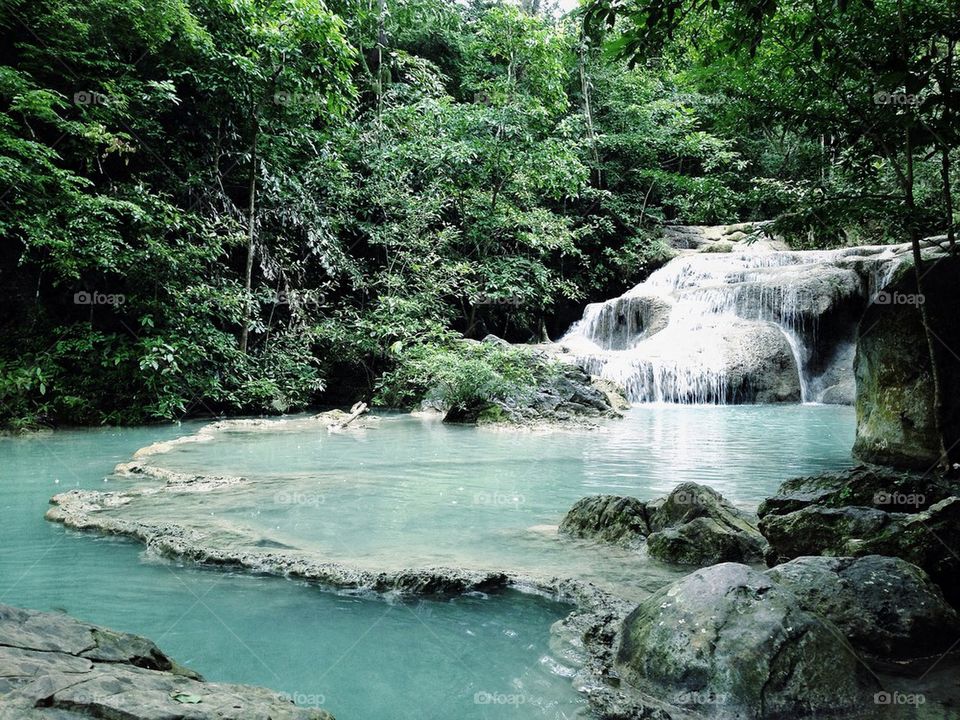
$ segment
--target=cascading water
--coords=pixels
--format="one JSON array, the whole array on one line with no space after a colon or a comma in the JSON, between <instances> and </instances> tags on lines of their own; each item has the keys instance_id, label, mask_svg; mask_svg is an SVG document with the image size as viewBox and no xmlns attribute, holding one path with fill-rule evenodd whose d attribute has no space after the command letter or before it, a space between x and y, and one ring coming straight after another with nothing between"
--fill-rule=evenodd
<instances>
[{"instance_id":1,"label":"cascading water","mask_svg":"<svg viewBox=\"0 0 960 720\"><path fill-rule=\"evenodd\" d=\"M899 255L891 247L863 247L829 251L783 251L759 243L754 246L739 244L729 253L689 253L676 258L621 297L587 306L582 317L559 342L592 374L618 382L633 402L714 403L785 401L819 402L828 383L852 382L852 341L855 318L872 294L886 282ZM836 317L846 311L842 352L827 344L839 345ZM828 368L823 358L830 350L842 367ZM821 339L821 318L830 318L829 338Z\"/></svg>"}]
</instances>

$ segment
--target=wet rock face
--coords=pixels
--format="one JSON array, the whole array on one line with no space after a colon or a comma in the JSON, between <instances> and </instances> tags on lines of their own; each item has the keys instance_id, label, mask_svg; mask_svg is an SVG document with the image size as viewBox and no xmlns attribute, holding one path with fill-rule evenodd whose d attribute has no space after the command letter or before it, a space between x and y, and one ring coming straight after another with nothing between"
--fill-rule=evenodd
<instances>
[{"instance_id":1,"label":"wet rock face","mask_svg":"<svg viewBox=\"0 0 960 720\"><path fill-rule=\"evenodd\" d=\"M619 496L592 496L579 500L565 517L560 526L560 533L629 546L640 546L645 538L650 556L668 563L694 566L726 561L755 562L762 558L765 542L750 517L736 508L711 488L694 483L683 483L673 490L669 496L645 503L635 498Z\"/></svg>"},{"instance_id":2,"label":"wet rock face","mask_svg":"<svg viewBox=\"0 0 960 720\"><path fill-rule=\"evenodd\" d=\"M248 720L255 717L276 720L332 720L332 716L322 709L300 708L270 690L248 686L206 683L195 673L176 664L147 639L86 624L62 614L34 612L0 604L0 718L14 720L64 720L94 717L130 720Z\"/></svg>"},{"instance_id":3,"label":"wet rock face","mask_svg":"<svg viewBox=\"0 0 960 720\"><path fill-rule=\"evenodd\" d=\"M725 392L727 401L733 403L772 403L799 402L802 396L797 363L789 343L781 330L774 323L751 320L737 320L724 329L721 339L724 364L723 377L727 387Z\"/></svg>"},{"instance_id":4,"label":"wet rock face","mask_svg":"<svg viewBox=\"0 0 960 720\"><path fill-rule=\"evenodd\" d=\"M949 549L960 547L960 489L956 484L942 479L869 466L861 466L848 471L792 480L783 484L776 495L761 503L759 529L770 545L765 557L770 566L802 556L817 555L863 557L869 555L882 555L900 558L923 569L939 587L952 605L960 607L960 559Z\"/></svg>"},{"instance_id":5,"label":"wet rock face","mask_svg":"<svg viewBox=\"0 0 960 720\"><path fill-rule=\"evenodd\" d=\"M694 572L653 595L626 618L615 665L622 678L640 692L664 699L700 717L756 719L841 716L864 706L872 689L853 654L844 647L836 629L802 608L794 593L778 586L767 576L744 565L725 563Z\"/></svg>"},{"instance_id":6,"label":"wet rock face","mask_svg":"<svg viewBox=\"0 0 960 720\"><path fill-rule=\"evenodd\" d=\"M575 537L595 539L600 541L629 546L639 545L650 532L645 503L636 498L610 495L587 496L578 501L564 518L559 527L560 533Z\"/></svg>"},{"instance_id":7,"label":"wet rock face","mask_svg":"<svg viewBox=\"0 0 960 720\"><path fill-rule=\"evenodd\" d=\"M860 558L801 557L766 571L775 582L793 592L804 609L834 623L857 650L876 657L903 660L928 656L946 651L960 638L960 619L954 609L948 605L939 589L922 569L901 559L873 555Z\"/></svg>"},{"instance_id":8,"label":"wet rock face","mask_svg":"<svg viewBox=\"0 0 960 720\"><path fill-rule=\"evenodd\" d=\"M940 453L933 399L933 382L927 342L918 305L920 301L912 269L906 267L893 282L881 291L860 322L855 363L857 430L854 454L864 461L925 470L936 464ZM923 278L923 302L930 316L935 335L943 386L945 446L949 449L960 440L960 326L960 294L957 290L960 273L960 258L940 259L925 271ZM953 448L954 460L960 454Z\"/></svg>"}]
</instances>

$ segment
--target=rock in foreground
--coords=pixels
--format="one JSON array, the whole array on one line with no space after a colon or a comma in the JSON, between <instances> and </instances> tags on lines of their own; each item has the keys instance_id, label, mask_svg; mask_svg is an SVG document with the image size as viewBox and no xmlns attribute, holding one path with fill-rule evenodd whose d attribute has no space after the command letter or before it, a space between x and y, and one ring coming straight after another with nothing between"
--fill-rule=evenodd
<instances>
[{"instance_id":1,"label":"rock in foreground","mask_svg":"<svg viewBox=\"0 0 960 720\"><path fill-rule=\"evenodd\" d=\"M198 675L174 663L153 642L141 637L89 625L62 614L37 612L0 605L0 720L69 720L73 718L122 718L126 720L248 720L259 717L274 720L334 720L325 710L298 707L271 690L255 687L204 682Z\"/></svg>"},{"instance_id":2,"label":"rock in foreground","mask_svg":"<svg viewBox=\"0 0 960 720\"><path fill-rule=\"evenodd\" d=\"M626 619L615 665L623 678L640 692L661 698L702 717L760 719L845 716L867 705L872 688L854 655L844 645L835 628L803 609L792 592L779 587L767 576L744 565L726 563L697 571L662 589L636 608Z\"/></svg>"},{"instance_id":3,"label":"rock in foreground","mask_svg":"<svg viewBox=\"0 0 960 720\"><path fill-rule=\"evenodd\" d=\"M759 508L759 527L769 544L767 563L773 565L798 557L815 555L860 557L871 555L898 557L923 569L940 588L951 605L960 606L960 560L950 549L960 546L960 490L953 484L934 477L913 475L870 467L859 467L850 471L788 481L782 485L776 496L765 501Z\"/></svg>"},{"instance_id":4,"label":"rock in foreground","mask_svg":"<svg viewBox=\"0 0 960 720\"><path fill-rule=\"evenodd\" d=\"M856 649L877 657L901 660L929 656L947 651L960 637L960 621L955 610L948 605L940 591L923 570L901 559L873 555L861 558L801 557L767 571L771 578L794 593L804 609L834 623Z\"/></svg>"}]
</instances>

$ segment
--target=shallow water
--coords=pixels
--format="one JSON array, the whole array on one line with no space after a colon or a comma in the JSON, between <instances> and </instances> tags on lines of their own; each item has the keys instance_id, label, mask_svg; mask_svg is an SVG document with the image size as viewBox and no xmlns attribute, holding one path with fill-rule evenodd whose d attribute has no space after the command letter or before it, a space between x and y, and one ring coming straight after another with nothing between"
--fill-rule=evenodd
<instances>
[{"instance_id":1,"label":"shallow water","mask_svg":"<svg viewBox=\"0 0 960 720\"><path fill-rule=\"evenodd\" d=\"M181 472L243 476L253 482L217 492L151 495L113 512L121 516L218 530L223 543L235 546L238 529L249 547L286 546L330 560L375 570L435 565L506 571L532 577L570 576L585 579L635 600L685 571L652 562L641 553L559 537L556 528L564 513L582 496L597 493L631 494L646 500L666 493L682 481L708 483L736 503L752 509L787 477L848 465L854 417L850 408L819 406L686 407L666 405L637 407L624 421L611 423L598 432L535 433L447 426L433 419L388 415L373 429L330 434L313 424L291 423L272 432L235 430L218 434L214 442L185 444L149 459L150 463ZM119 480L111 487L125 487L130 480Z\"/></svg>"},{"instance_id":2,"label":"shallow water","mask_svg":"<svg viewBox=\"0 0 960 720\"><path fill-rule=\"evenodd\" d=\"M570 609L541 598L512 592L495 598L465 597L448 602L395 603L337 595L283 579L204 570L151 558L137 542L73 532L42 520L50 496L72 487L103 489L105 474L143 445L195 431L197 425L165 428L57 432L52 436L0 440L0 602L45 610L64 610L79 618L150 637L175 658L199 670L210 680L259 684L288 694L300 704L324 706L340 720L373 720L379 718L495 719L500 718L573 718L585 701L574 692L560 659L551 654L549 627Z\"/></svg>"},{"instance_id":3,"label":"shallow water","mask_svg":"<svg viewBox=\"0 0 960 720\"><path fill-rule=\"evenodd\" d=\"M319 551L328 559L401 567L443 560L456 565L499 566L597 579L641 594L682 571L660 567L633 553L558 538L554 528L571 504L587 493L612 492L655 498L687 479L709 484L743 506L753 506L787 477L848 465L854 425L852 409L834 407L647 407L599 432L528 433L460 428L406 416L384 416L378 428L332 435L324 431L230 432L209 443L182 445L149 461L176 470L248 476L254 482L228 491L170 496L158 507L137 503L136 513L163 514L184 523L222 522L246 527L254 538L279 540ZM63 609L80 618L147 635L175 657L215 680L261 684L292 695L302 704L322 704L342 720L384 718L566 718L584 709L584 701L571 689L568 666L550 650L549 626L569 609L539 597L510 592L496 597L402 604L338 595L283 579L202 570L153 558L134 542L67 531L42 519L50 495L72 488L119 489L131 481L103 478L141 446L194 432L200 423L180 427L60 432L51 436L0 440L0 602L42 609Z\"/></svg>"}]
</instances>

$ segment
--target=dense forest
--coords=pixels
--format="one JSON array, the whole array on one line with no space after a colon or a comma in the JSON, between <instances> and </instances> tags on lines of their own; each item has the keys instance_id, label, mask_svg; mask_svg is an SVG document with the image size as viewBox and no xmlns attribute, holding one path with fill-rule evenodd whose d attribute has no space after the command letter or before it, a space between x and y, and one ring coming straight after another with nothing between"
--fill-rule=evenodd
<instances>
[{"instance_id":1,"label":"dense forest","mask_svg":"<svg viewBox=\"0 0 960 720\"><path fill-rule=\"evenodd\" d=\"M952 247L957 213L953 196L960 94L955 85L960 16L956 0L784 0L663 0L642 4L595 0L566 13L549 1L353 0L4 0L0 4L0 281L6 293L0 312L0 421L10 427L157 421L191 414L280 412L365 397L391 406L412 400L408 390L442 367L472 377L511 373L511 351L462 343L492 333L518 343L558 337L587 303L620 293L669 259L664 226L766 220L796 248L907 241L940 234Z\"/></svg>"}]
</instances>

